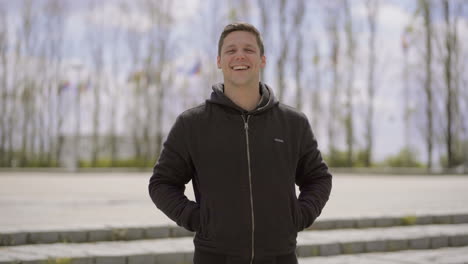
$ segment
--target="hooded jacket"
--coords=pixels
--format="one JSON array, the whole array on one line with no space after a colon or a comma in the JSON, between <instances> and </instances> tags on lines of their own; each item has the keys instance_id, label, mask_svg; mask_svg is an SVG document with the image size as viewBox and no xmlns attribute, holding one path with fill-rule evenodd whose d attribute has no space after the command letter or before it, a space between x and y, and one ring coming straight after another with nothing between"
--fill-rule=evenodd
<instances>
[{"instance_id":1,"label":"hooded jacket","mask_svg":"<svg viewBox=\"0 0 468 264\"><path fill-rule=\"evenodd\" d=\"M332 177L317 147L317 143L306 116L295 109L278 102L272 91L266 84L260 83L261 100L256 109L248 112L234 104L223 92L223 84L214 85L211 98L204 103L180 114L169 133L149 183L149 193L156 206L180 226L190 231L195 231L194 244L197 249L210 252L249 258L274 256L291 253L296 249L297 232L309 227L320 214L329 197ZM196 201L189 200L184 194L185 186L191 179ZM296 197L295 184L299 185L300 195Z\"/></svg>"}]
</instances>

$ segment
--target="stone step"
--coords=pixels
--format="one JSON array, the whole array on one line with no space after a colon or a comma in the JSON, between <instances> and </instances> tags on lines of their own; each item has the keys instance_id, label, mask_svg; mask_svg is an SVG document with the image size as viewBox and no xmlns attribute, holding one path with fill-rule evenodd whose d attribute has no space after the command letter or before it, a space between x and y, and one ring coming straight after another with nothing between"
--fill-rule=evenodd
<instances>
[{"instance_id":1,"label":"stone step","mask_svg":"<svg viewBox=\"0 0 468 264\"><path fill-rule=\"evenodd\" d=\"M183 237L181 238L168 238L147 240L103 242L85 243L61 243L0 247L0 264L12 263L37 264L41 263L94 264L135 264L139 263L164 264L192 264L193 252L193 238ZM296 253L301 258L316 256L325 256L362 253L395 251L415 249L424 250L448 247L459 247L468 246L468 224L453 224L449 225L430 225L359 229L350 229L311 231L300 232L298 236L298 247Z\"/></svg>"},{"instance_id":2,"label":"stone step","mask_svg":"<svg viewBox=\"0 0 468 264\"><path fill-rule=\"evenodd\" d=\"M109 226L86 228L88 227L79 227L72 229L15 230L0 230L0 246L10 246L30 244L62 243L81 243L103 241L122 241L146 239L154 239L176 237L193 237L193 233L175 225L169 225L167 226ZM311 226L308 230L325 230L355 228L368 228L398 226L426 225L443 224L457 224L468 223L468 213L463 214L418 215L407 216L366 217L358 218L334 219L320 219Z\"/></svg>"},{"instance_id":3,"label":"stone step","mask_svg":"<svg viewBox=\"0 0 468 264\"><path fill-rule=\"evenodd\" d=\"M345 263L376 264L441 264L468 263L468 247L457 247L453 248L443 248L427 250L407 250L395 252L375 253L369 253L346 255L322 257L313 257L299 258L299 264L341 264Z\"/></svg>"}]
</instances>

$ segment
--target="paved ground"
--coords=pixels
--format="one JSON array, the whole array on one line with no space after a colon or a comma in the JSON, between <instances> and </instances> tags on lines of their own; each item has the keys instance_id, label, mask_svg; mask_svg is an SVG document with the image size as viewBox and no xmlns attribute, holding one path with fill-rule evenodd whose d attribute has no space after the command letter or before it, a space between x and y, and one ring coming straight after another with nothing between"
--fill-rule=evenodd
<instances>
[{"instance_id":1,"label":"paved ground","mask_svg":"<svg viewBox=\"0 0 468 264\"><path fill-rule=\"evenodd\" d=\"M108 225L158 225L173 224L168 218L155 208L148 195L147 184L151 173L94 173L78 174L70 173L12 173L0 172L0 230L55 228L88 227ZM369 216L435 213L454 213L467 211L468 197L468 176L422 176L344 175L334 175L332 195L328 204L320 218L343 218ZM187 196L194 200L191 186L187 187Z\"/></svg>"}]
</instances>

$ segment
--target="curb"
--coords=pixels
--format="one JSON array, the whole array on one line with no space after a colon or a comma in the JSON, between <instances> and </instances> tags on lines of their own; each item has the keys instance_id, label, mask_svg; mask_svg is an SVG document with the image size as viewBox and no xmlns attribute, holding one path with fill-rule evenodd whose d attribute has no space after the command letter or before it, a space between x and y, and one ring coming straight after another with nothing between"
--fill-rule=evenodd
<instances>
[{"instance_id":1,"label":"curb","mask_svg":"<svg viewBox=\"0 0 468 264\"><path fill-rule=\"evenodd\" d=\"M468 234L457 234L459 235L445 236L438 236L424 237L405 239L376 240L374 241L356 241L341 243L317 244L303 245L299 245L296 252L299 258L300 257L329 256L347 254L373 253L376 252L391 252L407 250L425 250L449 247L462 247L468 245Z\"/></svg>"},{"instance_id":2,"label":"curb","mask_svg":"<svg viewBox=\"0 0 468 264\"><path fill-rule=\"evenodd\" d=\"M167 249L157 247L157 246L137 244L127 245L117 242L108 242L116 244L110 245L94 245L82 246L74 251L70 246L79 246L77 245L51 245L30 252L26 249L10 250L0 256L0 264L10 264L14 263L33 264L129 264L191 264L193 259L193 250L187 248L187 246L168 245ZM299 244L297 248L296 253L299 258L319 256L332 256L344 254L353 254L383 252L390 252L406 250L427 250L448 247L460 247L468 245L468 233L465 228L464 233L458 234L446 234L412 237L395 236L393 239L389 237L381 239L376 238L367 240L353 241L318 243L310 243ZM184 243L193 247L190 240L183 240Z\"/></svg>"},{"instance_id":3,"label":"curb","mask_svg":"<svg viewBox=\"0 0 468 264\"><path fill-rule=\"evenodd\" d=\"M125 241L147 239L174 238L181 237L193 237L194 233L186 230L181 227L173 225L166 226L130 227L105 227L96 229L58 230L34 231L22 231L0 232L0 246L13 246L31 244L66 243L82 243L104 241ZM355 228L361 229L368 228L399 226L446 224L459 224L468 223L468 213L463 214L431 215L388 217L375 217L348 219L339 219L319 220L306 230L310 231L317 230L346 229Z\"/></svg>"}]
</instances>

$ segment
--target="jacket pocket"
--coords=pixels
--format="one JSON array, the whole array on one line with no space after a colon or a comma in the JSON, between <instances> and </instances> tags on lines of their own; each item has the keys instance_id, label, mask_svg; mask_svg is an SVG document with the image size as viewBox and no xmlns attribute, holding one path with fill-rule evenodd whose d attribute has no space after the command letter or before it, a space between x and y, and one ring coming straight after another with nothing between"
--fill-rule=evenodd
<instances>
[{"instance_id":1,"label":"jacket pocket","mask_svg":"<svg viewBox=\"0 0 468 264\"><path fill-rule=\"evenodd\" d=\"M300 205L298 199L294 197L293 210L293 220L296 233L297 232L299 232L303 230L302 217L302 213Z\"/></svg>"},{"instance_id":2,"label":"jacket pocket","mask_svg":"<svg viewBox=\"0 0 468 264\"><path fill-rule=\"evenodd\" d=\"M211 216L210 215L210 211L208 207L207 206L203 206L201 207L200 220L200 224L199 233L203 238L208 239L210 236L212 232L210 230L210 220Z\"/></svg>"}]
</instances>

